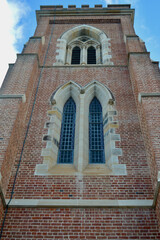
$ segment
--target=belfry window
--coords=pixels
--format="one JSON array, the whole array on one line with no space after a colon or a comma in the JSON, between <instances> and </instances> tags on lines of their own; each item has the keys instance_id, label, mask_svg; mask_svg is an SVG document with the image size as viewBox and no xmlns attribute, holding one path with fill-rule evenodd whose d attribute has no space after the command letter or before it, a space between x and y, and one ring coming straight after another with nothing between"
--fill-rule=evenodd
<instances>
[{"instance_id":1,"label":"belfry window","mask_svg":"<svg viewBox=\"0 0 160 240\"><path fill-rule=\"evenodd\" d=\"M87 53L87 64L96 64L96 51L94 47L92 46L88 48Z\"/></svg>"},{"instance_id":2,"label":"belfry window","mask_svg":"<svg viewBox=\"0 0 160 240\"><path fill-rule=\"evenodd\" d=\"M102 60L101 59L101 45L99 41L91 37L86 35L83 35L81 36L71 40L68 44L66 48L66 52L65 63L68 65L72 64L73 65L77 65L96 64L101 64Z\"/></svg>"},{"instance_id":3,"label":"belfry window","mask_svg":"<svg viewBox=\"0 0 160 240\"><path fill-rule=\"evenodd\" d=\"M72 59L71 64L80 64L80 48L77 46L73 48L72 53Z\"/></svg>"},{"instance_id":4,"label":"belfry window","mask_svg":"<svg viewBox=\"0 0 160 240\"><path fill-rule=\"evenodd\" d=\"M74 148L74 144L75 126L76 110L76 106L74 101L71 96L65 104L63 109L63 113L61 129L60 141L58 157L58 163L63 164L72 164L73 162Z\"/></svg>"},{"instance_id":5,"label":"belfry window","mask_svg":"<svg viewBox=\"0 0 160 240\"><path fill-rule=\"evenodd\" d=\"M84 25L79 25L72 28L67 31L64 32L58 40L57 38L57 50L56 61L53 65L87 65L94 64L113 65L112 59L110 38L108 38L108 37L105 32L104 32L99 29L92 26L83 24Z\"/></svg>"},{"instance_id":6,"label":"belfry window","mask_svg":"<svg viewBox=\"0 0 160 240\"><path fill-rule=\"evenodd\" d=\"M96 97L94 97L90 104L89 109L89 163L96 164L105 163L104 144L103 127L102 108L102 107L99 101Z\"/></svg>"}]
</instances>

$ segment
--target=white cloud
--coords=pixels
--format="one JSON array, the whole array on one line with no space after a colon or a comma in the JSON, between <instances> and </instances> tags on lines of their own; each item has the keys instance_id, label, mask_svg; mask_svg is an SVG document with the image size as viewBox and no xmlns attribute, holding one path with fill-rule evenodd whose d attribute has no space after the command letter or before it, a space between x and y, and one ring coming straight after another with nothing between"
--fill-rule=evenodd
<instances>
[{"instance_id":1,"label":"white cloud","mask_svg":"<svg viewBox=\"0 0 160 240\"><path fill-rule=\"evenodd\" d=\"M131 4L133 6L140 0L105 0L103 1L107 4Z\"/></svg>"},{"instance_id":2,"label":"white cloud","mask_svg":"<svg viewBox=\"0 0 160 240\"><path fill-rule=\"evenodd\" d=\"M0 0L0 27L1 31L0 46L0 87L8 68L8 63L12 63L15 62L17 50L15 46L17 40L22 38L23 34L23 25L19 25L19 23L22 18L28 12L29 8L22 2L16 1Z\"/></svg>"}]
</instances>

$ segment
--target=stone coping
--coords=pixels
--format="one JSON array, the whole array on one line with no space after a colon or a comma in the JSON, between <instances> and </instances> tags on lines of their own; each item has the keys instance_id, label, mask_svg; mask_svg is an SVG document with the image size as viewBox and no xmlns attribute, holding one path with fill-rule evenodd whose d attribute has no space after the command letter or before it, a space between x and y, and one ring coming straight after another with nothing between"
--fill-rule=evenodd
<instances>
[{"instance_id":1,"label":"stone coping","mask_svg":"<svg viewBox=\"0 0 160 240\"><path fill-rule=\"evenodd\" d=\"M14 99L21 98L23 103L27 102L26 101L26 97L25 94L2 94L1 96L0 94L0 99Z\"/></svg>"},{"instance_id":2,"label":"stone coping","mask_svg":"<svg viewBox=\"0 0 160 240\"><path fill-rule=\"evenodd\" d=\"M131 200L111 200L107 199L101 200L96 200L76 199L12 199L9 205L9 207L25 207L34 208L51 207L56 208L60 207L67 208L74 208L78 207L78 208L82 207L89 208L95 207L100 208L98 207L109 208L133 208L137 207L144 208L152 207L153 203L153 200L149 199L150 200L139 200L135 199ZM9 199L6 199L7 204L9 201Z\"/></svg>"},{"instance_id":3,"label":"stone coping","mask_svg":"<svg viewBox=\"0 0 160 240\"><path fill-rule=\"evenodd\" d=\"M160 97L160 92L154 92L150 93L139 93L138 98L139 103L141 103L143 97Z\"/></svg>"}]
</instances>

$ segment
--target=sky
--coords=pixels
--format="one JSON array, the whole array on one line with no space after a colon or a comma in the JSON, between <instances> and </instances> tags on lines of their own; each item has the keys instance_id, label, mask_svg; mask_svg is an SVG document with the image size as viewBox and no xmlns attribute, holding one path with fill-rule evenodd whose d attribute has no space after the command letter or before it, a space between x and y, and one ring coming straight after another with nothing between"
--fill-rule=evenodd
<instances>
[{"instance_id":1,"label":"sky","mask_svg":"<svg viewBox=\"0 0 160 240\"><path fill-rule=\"evenodd\" d=\"M86 4L90 5L90 7L94 7L95 4L102 4L104 8L109 4L131 4L131 8L135 8L135 20L134 25L136 33L146 44L148 52L150 52L151 59L155 61L160 61L160 0L94 0L68 0L70 1L62 0L0 0L0 27L1 31L0 44L0 87L8 68L8 64L16 62L16 54L21 52L25 43L28 41L29 37L33 36L36 26L36 16L35 11L40 9L40 5L63 5L64 7L68 7L68 5L76 5L77 7L81 7L81 5Z\"/></svg>"}]
</instances>

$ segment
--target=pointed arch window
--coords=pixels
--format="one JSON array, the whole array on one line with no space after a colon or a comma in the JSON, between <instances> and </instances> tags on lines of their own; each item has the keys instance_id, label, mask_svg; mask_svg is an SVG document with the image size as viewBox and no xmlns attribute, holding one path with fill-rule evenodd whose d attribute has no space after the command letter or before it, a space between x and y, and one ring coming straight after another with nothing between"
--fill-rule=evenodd
<instances>
[{"instance_id":1,"label":"pointed arch window","mask_svg":"<svg viewBox=\"0 0 160 240\"><path fill-rule=\"evenodd\" d=\"M127 175L126 166L125 164L119 164L119 156L122 156L122 149L116 147L116 142L120 140L120 135L114 130L118 128L118 121L114 119L117 115L116 107L114 103L115 99L111 91L103 84L95 80L84 87L82 87L73 81L67 82L55 91L52 95L50 99L52 106L52 108L47 111L49 118L45 124L45 128L48 128L48 133L43 136L43 141L47 141L45 148L42 148L41 156L43 157L43 164L36 164L35 175L45 176L50 175L77 175L77 173L88 175Z\"/></svg>"},{"instance_id":2,"label":"pointed arch window","mask_svg":"<svg viewBox=\"0 0 160 240\"><path fill-rule=\"evenodd\" d=\"M80 48L77 46L73 48L72 53L72 59L71 64L80 64Z\"/></svg>"},{"instance_id":3,"label":"pointed arch window","mask_svg":"<svg viewBox=\"0 0 160 240\"><path fill-rule=\"evenodd\" d=\"M75 128L76 110L76 106L74 101L71 96L65 104L63 109L63 113L61 129L60 141L58 157L58 163L63 164L71 164L73 163L74 147L74 142Z\"/></svg>"},{"instance_id":4,"label":"pointed arch window","mask_svg":"<svg viewBox=\"0 0 160 240\"><path fill-rule=\"evenodd\" d=\"M92 46L88 48L87 53L87 64L96 64L96 49Z\"/></svg>"},{"instance_id":5,"label":"pointed arch window","mask_svg":"<svg viewBox=\"0 0 160 240\"><path fill-rule=\"evenodd\" d=\"M99 101L96 97L94 97L90 104L89 109L89 162L92 164L96 164L105 163L104 144L103 127L102 108L102 107Z\"/></svg>"}]
</instances>

